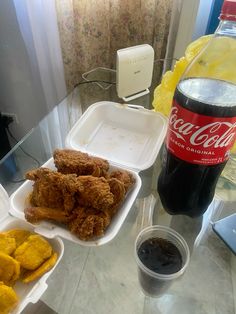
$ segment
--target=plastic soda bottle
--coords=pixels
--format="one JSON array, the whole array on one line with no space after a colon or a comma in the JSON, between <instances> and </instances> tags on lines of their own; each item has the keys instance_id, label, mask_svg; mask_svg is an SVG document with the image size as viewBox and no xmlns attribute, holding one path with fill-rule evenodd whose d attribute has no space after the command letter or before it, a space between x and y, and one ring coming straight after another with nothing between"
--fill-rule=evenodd
<instances>
[{"instance_id":1,"label":"plastic soda bottle","mask_svg":"<svg viewBox=\"0 0 236 314\"><path fill-rule=\"evenodd\" d=\"M201 216L206 211L214 196L217 181L229 157L229 152L234 143L236 135L236 0L225 0L221 9L220 22L215 34L203 50L197 55L186 69L175 90L169 122L162 162L162 170L158 179L158 190L164 209L171 214L183 214L193 217Z\"/></svg>"}]
</instances>

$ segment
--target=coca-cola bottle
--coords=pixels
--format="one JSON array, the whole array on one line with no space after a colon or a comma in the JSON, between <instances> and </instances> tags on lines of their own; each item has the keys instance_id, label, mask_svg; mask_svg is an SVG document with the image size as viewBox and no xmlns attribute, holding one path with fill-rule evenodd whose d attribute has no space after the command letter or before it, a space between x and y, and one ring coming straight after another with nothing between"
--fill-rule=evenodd
<instances>
[{"instance_id":1,"label":"coca-cola bottle","mask_svg":"<svg viewBox=\"0 0 236 314\"><path fill-rule=\"evenodd\" d=\"M225 0L222 7L220 18L220 23L214 35L207 45L194 59L188 67L179 82L175 91L163 155L162 170L158 179L158 191L164 208L171 214L183 214L193 217L200 216L206 211L214 196L216 184L229 156L229 152L235 141L236 129L236 0Z\"/></svg>"}]
</instances>

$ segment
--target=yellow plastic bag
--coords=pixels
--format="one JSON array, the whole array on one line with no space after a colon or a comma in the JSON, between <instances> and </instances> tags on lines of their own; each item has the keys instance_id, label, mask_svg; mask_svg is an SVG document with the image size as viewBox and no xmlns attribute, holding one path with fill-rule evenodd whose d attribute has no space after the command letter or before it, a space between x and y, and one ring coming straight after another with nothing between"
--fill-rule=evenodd
<instances>
[{"instance_id":1,"label":"yellow plastic bag","mask_svg":"<svg viewBox=\"0 0 236 314\"><path fill-rule=\"evenodd\" d=\"M182 75L189 64L193 59L206 45L209 41L213 35L207 35L199 38L195 41L189 44L185 52L185 56L179 59L175 64L173 71L167 71L163 76L160 84L155 88L154 92L154 96L153 103L154 111L160 112L168 117L170 113L173 98L176 87ZM205 62L208 63L206 76L211 76L211 71L214 78L216 74L220 77L218 78L227 80L236 81L236 73L234 69L232 69L232 64L231 59L235 57L236 45L235 40L228 38L220 38L221 39L214 42L215 47L211 50L211 55L209 58L209 54L202 54L201 59L201 64ZM216 72L217 67L222 58L224 59L224 67ZM232 153L236 153L236 141L231 151ZM222 51L222 47L225 48L225 54L219 53L217 52ZM194 70L195 76L198 69L195 66ZM203 66L199 65L201 72L202 73ZM211 60L211 63L209 67L209 60ZM227 53L227 58L225 57Z\"/></svg>"},{"instance_id":2,"label":"yellow plastic bag","mask_svg":"<svg viewBox=\"0 0 236 314\"><path fill-rule=\"evenodd\" d=\"M209 35L201 37L187 46L185 53L185 56L179 59L175 64L173 71L167 71L163 76L161 82L154 91L154 98L152 103L154 110L160 112L166 116L169 116L170 111L173 97L175 89L183 73L188 65L199 52L209 41L212 35Z\"/></svg>"}]
</instances>

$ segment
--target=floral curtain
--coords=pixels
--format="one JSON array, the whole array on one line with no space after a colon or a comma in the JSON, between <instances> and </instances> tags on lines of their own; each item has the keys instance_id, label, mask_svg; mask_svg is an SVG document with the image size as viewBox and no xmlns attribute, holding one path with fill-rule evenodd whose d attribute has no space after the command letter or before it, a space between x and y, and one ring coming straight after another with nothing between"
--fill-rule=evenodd
<instances>
[{"instance_id":1,"label":"floral curtain","mask_svg":"<svg viewBox=\"0 0 236 314\"><path fill-rule=\"evenodd\" d=\"M165 57L167 42L171 19L171 13L174 0L55 0L56 4L57 14L65 73L66 83L70 91L81 79L81 74L97 67L105 67L115 69L116 53L118 49L145 43L152 45L154 49L156 59ZM154 80L158 81L161 74L161 67L154 74Z\"/></svg>"}]
</instances>

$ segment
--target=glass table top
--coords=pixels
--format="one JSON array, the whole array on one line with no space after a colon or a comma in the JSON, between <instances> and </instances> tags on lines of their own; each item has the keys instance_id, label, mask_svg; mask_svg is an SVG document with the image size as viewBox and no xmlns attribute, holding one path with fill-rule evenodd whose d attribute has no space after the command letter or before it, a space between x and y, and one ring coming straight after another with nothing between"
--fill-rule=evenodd
<instances>
[{"instance_id":1,"label":"glass table top","mask_svg":"<svg viewBox=\"0 0 236 314\"><path fill-rule=\"evenodd\" d=\"M212 223L235 212L236 201L231 196L229 201L227 195L235 196L234 186L226 187L222 184L217 188L224 191L224 197L220 197L220 193L216 193L216 197L202 218L193 219L185 216L170 216L163 209L156 189L156 185L161 163L161 154L159 154L156 161L152 167L139 173L142 180L142 186L137 198L117 236L109 243L99 247L83 247L63 239L65 246L64 256L52 275L48 280L48 288L41 299L51 310L61 314L75 314L79 313L88 314L152 314L187 314L191 313L202 314L210 314L235 313L236 303L236 258L212 230ZM92 103L103 100L120 101L117 97L113 86L106 90L92 83L79 86L59 104L32 130L12 150L5 158L0 161L0 181L9 194L15 191L24 181L24 174L27 170L40 166L50 158L54 149L64 147L65 138L71 128L82 114ZM134 257L134 244L137 234L145 227L152 224L158 224L169 226L179 232L186 240L190 248L191 254L190 264L184 276L174 283L167 293L159 298L151 298L144 296L139 286L136 265ZM131 102L151 109L151 94Z\"/></svg>"}]
</instances>

